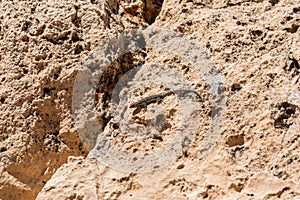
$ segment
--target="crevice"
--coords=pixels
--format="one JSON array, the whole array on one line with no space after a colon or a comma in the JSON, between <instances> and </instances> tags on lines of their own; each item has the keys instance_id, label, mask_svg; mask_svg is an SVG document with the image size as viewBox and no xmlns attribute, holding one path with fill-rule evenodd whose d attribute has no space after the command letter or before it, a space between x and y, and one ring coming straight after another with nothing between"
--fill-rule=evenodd
<instances>
[{"instance_id":1,"label":"crevice","mask_svg":"<svg viewBox=\"0 0 300 200\"><path fill-rule=\"evenodd\" d=\"M143 11L145 21L150 25L154 23L156 18L159 14L160 12L164 1L162 0L145 0L145 2L144 13Z\"/></svg>"},{"instance_id":2,"label":"crevice","mask_svg":"<svg viewBox=\"0 0 300 200\"><path fill-rule=\"evenodd\" d=\"M125 73L139 65L144 64L145 62L146 53L142 50L133 53L131 52L123 55L114 61L106 69L103 73L99 82L95 95L95 106L97 110L100 114L100 119L103 123L104 127L106 126L113 116L109 113L109 109L113 91L116 85L120 79Z\"/></svg>"}]
</instances>

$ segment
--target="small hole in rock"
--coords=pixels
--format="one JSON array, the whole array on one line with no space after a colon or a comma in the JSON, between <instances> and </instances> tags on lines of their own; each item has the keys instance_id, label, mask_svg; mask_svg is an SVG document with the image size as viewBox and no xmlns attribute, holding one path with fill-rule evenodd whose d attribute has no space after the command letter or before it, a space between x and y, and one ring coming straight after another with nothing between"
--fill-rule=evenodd
<instances>
[{"instance_id":1,"label":"small hole in rock","mask_svg":"<svg viewBox=\"0 0 300 200\"><path fill-rule=\"evenodd\" d=\"M48 88L44 88L43 91L43 96L45 97L46 96L50 96L51 90Z\"/></svg>"},{"instance_id":2,"label":"small hole in rock","mask_svg":"<svg viewBox=\"0 0 300 200\"><path fill-rule=\"evenodd\" d=\"M239 92L242 88L241 85L236 83L237 84L233 84L231 87L231 91L235 92Z\"/></svg>"},{"instance_id":3,"label":"small hole in rock","mask_svg":"<svg viewBox=\"0 0 300 200\"><path fill-rule=\"evenodd\" d=\"M59 74L54 74L53 77L55 81L59 76Z\"/></svg>"},{"instance_id":4,"label":"small hole in rock","mask_svg":"<svg viewBox=\"0 0 300 200\"><path fill-rule=\"evenodd\" d=\"M184 164L181 164L177 166L177 169L183 169L185 167Z\"/></svg>"},{"instance_id":5,"label":"small hole in rock","mask_svg":"<svg viewBox=\"0 0 300 200\"><path fill-rule=\"evenodd\" d=\"M293 8L293 13L297 13L300 12L300 7L295 7L297 8Z\"/></svg>"},{"instance_id":6,"label":"small hole in rock","mask_svg":"<svg viewBox=\"0 0 300 200\"><path fill-rule=\"evenodd\" d=\"M119 129L119 127L118 123L113 123L112 125L113 129Z\"/></svg>"},{"instance_id":7,"label":"small hole in rock","mask_svg":"<svg viewBox=\"0 0 300 200\"><path fill-rule=\"evenodd\" d=\"M7 148L5 147L0 147L0 153L3 152L7 151Z\"/></svg>"}]
</instances>

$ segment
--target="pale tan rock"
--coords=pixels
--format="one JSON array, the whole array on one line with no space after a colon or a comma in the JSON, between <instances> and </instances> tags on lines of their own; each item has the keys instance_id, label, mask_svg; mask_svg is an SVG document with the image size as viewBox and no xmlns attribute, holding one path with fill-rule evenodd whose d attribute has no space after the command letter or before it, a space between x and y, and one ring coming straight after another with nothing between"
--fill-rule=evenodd
<instances>
[{"instance_id":1,"label":"pale tan rock","mask_svg":"<svg viewBox=\"0 0 300 200\"><path fill-rule=\"evenodd\" d=\"M114 0L100 1L1 1L0 26L0 199L176 199L300 199L300 173L299 100L299 71L295 68L291 68L293 60L287 57L300 61L300 39L299 34L300 2L292 0L213 0L195 0L191 1L165 0L162 5L155 1L118 1ZM167 167L145 174L126 173L107 167L97 160L86 158L88 150L81 140L75 127L72 112L72 92L78 67L100 43L125 30L144 28L150 26L163 28L180 32L198 42L224 79L226 102L226 117L222 131L214 148L199 160L199 152L210 124L210 101L201 76L187 61L169 52L159 52L147 51L145 56L141 53L130 56L113 65L117 69L129 70L128 64L131 58L134 64L152 62L169 66L179 72L193 84L193 89L206 95L200 110L200 127L186 154ZM108 120L111 113L105 106L110 105L100 93L99 115L102 121ZM139 90L141 94L133 102L146 96L162 92L161 88L152 87L147 90ZM175 96L165 98L164 106L176 109ZM147 123L148 112L143 112L138 116ZM170 131L179 122L175 113ZM143 142L138 150L146 150ZM127 149L134 149L131 142Z\"/></svg>"}]
</instances>

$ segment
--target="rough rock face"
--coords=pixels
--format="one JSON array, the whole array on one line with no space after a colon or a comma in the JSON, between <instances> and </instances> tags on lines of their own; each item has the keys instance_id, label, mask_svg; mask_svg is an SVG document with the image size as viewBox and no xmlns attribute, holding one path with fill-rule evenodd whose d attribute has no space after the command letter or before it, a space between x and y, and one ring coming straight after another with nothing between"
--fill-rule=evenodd
<instances>
[{"instance_id":1,"label":"rough rock face","mask_svg":"<svg viewBox=\"0 0 300 200\"><path fill-rule=\"evenodd\" d=\"M67 161L69 155L78 156L87 154L86 148L82 144L74 128L71 109L72 91L77 68L84 57L104 38L108 37L115 32L129 28L145 26L136 19L121 20L121 11L117 10L119 4L115 2L77 2L53 1L49 2L41 1L20 2L16 1L1 1L1 30L0 34L1 48L1 70L0 75L1 85L0 96L1 100L0 141L0 167L1 173L0 186L0 199L33 199L59 166Z\"/></svg>"},{"instance_id":2,"label":"rough rock face","mask_svg":"<svg viewBox=\"0 0 300 200\"><path fill-rule=\"evenodd\" d=\"M0 21L0 58L1 62L0 75L0 199L206 199L300 199L300 142L299 119L300 93L299 89L300 35L300 2L291 0L210 0L120 1L115 0L97 1L10 1L2 0L1 4ZM105 134L112 137L114 143L125 151L142 152L163 147L180 123L176 95L167 96L160 102L155 102L145 108L133 109L128 113L141 128L151 122L150 110L162 105L170 115L166 120L168 126L162 128L161 135L155 134L144 140L136 141L119 132L118 127L113 120L112 102L113 90L119 79L129 70L141 64L154 63L170 67L189 80L191 88L203 96L199 109L199 128L188 148L172 164L148 173L123 172L106 166L94 158L86 158L90 150L82 141L75 127L72 112L72 96L75 79L80 65L104 41L126 30L147 28L148 27L164 28L181 33L197 42L210 61L224 78L224 88L226 115L217 143L203 157L199 158L199 151L210 126L212 112L209 91L203 77L197 76L193 66L182 58L167 52L156 52L151 48L127 54L113 62L100 83L95 93L95 106L99 114L99 121ZM129 103L133 103L145 97L164 92L166 88L148 85L133 91L135 96Z\"/></svg>"}]
</instances>

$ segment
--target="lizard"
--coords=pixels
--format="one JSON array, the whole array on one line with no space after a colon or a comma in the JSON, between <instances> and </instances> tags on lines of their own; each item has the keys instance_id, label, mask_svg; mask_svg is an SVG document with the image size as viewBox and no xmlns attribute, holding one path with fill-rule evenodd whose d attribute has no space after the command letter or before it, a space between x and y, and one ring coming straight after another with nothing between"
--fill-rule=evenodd
<instances>
[{"instance_id":1,"label":"lizard","mask_svg":"<svg viewBox=\"0 0 300 200\"><path fill-rule=\"evenodd\" d=\"M185 93L193 93L197 95L199 99L199 101L202 101L202 99L201 95L196 92L197 91L185 89L181 89L179 90L172 90L160 93L160 94L153 95L149 96L137 101L137 102L130 104L129 108L144 108L148 105L152 103L161 102L163 98L170 95L184 92Z\"/></svg>"}]
</instances>

